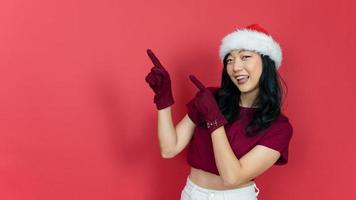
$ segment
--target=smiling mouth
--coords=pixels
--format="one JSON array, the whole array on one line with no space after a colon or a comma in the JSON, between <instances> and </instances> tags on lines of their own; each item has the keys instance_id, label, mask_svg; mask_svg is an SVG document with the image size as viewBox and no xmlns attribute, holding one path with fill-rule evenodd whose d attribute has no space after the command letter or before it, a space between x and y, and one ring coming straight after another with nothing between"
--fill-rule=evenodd
<instances>
[{"instance_id":1,"label":"smiling mouth","mask_svg":"<svg viewBox=\"0 0 356 200\"><path fill-rule=\"evenodd\" d=\"M249 76L247 75L241 75L234 78L236 79L238 84L243 84L247 82L249 78Z\"/></svg>"}]
</instances>

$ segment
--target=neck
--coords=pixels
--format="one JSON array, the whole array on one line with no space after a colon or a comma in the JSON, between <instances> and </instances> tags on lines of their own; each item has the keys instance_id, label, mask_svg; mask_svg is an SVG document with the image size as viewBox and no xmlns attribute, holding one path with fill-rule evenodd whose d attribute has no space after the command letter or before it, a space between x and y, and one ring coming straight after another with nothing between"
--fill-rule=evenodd
<instances>
[{"instance_id":1,"label":"neck","mask_svg":"<svg viewBox=\"0 0 356 200\"><path fill-rule=\"evenodd\" d=\"M245 107L252 107L252 105L254 101L257 96L258 92L258 90L253 90L253 91L245 93L241 93L239 103L240 106Z\"/></svg>"}]
</instances>

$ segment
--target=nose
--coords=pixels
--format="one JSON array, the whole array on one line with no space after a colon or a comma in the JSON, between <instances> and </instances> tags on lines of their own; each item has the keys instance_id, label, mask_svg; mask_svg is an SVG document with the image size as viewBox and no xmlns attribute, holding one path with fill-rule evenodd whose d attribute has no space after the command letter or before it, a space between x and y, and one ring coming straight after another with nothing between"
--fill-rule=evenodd
<instances>
[{"instance_id":1,"label":"nose","mask_svg":"<svg viewBox=\"0 0 356 200\"><path fill-rule=\"evenodd\" d=\"M243 69L242 62L237 59L236 59L234 63L233 64L233 69L234 71L238 71Z\"/></svg>"}]
</instances>

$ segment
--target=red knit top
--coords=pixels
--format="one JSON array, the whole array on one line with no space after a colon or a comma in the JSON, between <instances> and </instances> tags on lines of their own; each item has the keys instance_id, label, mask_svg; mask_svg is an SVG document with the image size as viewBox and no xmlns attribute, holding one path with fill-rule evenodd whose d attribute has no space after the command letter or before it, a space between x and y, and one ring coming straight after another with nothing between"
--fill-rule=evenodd
<instances>
[{"instance_id":1,"label":"red knit top","mask_svg":"<svg viewBox=\"0 0 356 200\"><path fill-rule=\"evenodd\" d=\"M252 116L254 108L240 107L240 115L232 122L225 125L224 127L227 137L235 156L239 159L257 145L262 145L278 151L282 154L275 164L280 165L286 164L288 161L288 148L293 132L292 126L286 116L282 114L272 123L270 127L264 130L263 132L256 136L250 137L246 135L245 128L252 119ZM219 175L215 161L214 156L211 136L204 127L200 127L198 124L200 123L195 109L190 108L191 104L185 104L188 108L188 115L193 122L198 125L195 128L194 133L188 147L187 161L192 167L196 168ZM216 91L214 88L212 91Z\"/></svg>"}]
</instances>

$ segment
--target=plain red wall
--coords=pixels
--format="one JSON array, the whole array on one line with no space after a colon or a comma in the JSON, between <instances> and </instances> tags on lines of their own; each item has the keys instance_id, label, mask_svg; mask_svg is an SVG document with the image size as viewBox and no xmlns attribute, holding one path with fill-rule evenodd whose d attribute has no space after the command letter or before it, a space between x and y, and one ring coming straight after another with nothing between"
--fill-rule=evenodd
<instances>
[{"instance_id":1,"label":"plain red wall","mask_svg":"<svg viewBox=\"0 0 356 200\"><path fill-rule=\"evenodd\" d=\"M206 85L211 86L219 84L221 67L219 63L218 50L221 38L236 28L253 23L261 23L281 43L284 57L280 72L288 86L288 95L283 108L294 126L294 136L291 142L289 164L285 166L275 166L256 180L260 191L259 199L355 199L356 163L353 154L355 146L355 120L356 104L355 85L356 4L353 0L325 1L306 0L294 1L217 1L189 0L173 1L157 0L153 1L75 0L48 1L44 0L0 1L0 200L57 200L131 199L135 200L178 199L189 172L184 151L174 159L165 160L160 157L156 128L157 114L153 102L153 93L143 79L153 66L146 54L146 49L151 47L171 75L176 103L173 108L175 124L186 114L185 104L197 91L188 78L188 74L194 74Z\"/></svg>"}]
</instances>

